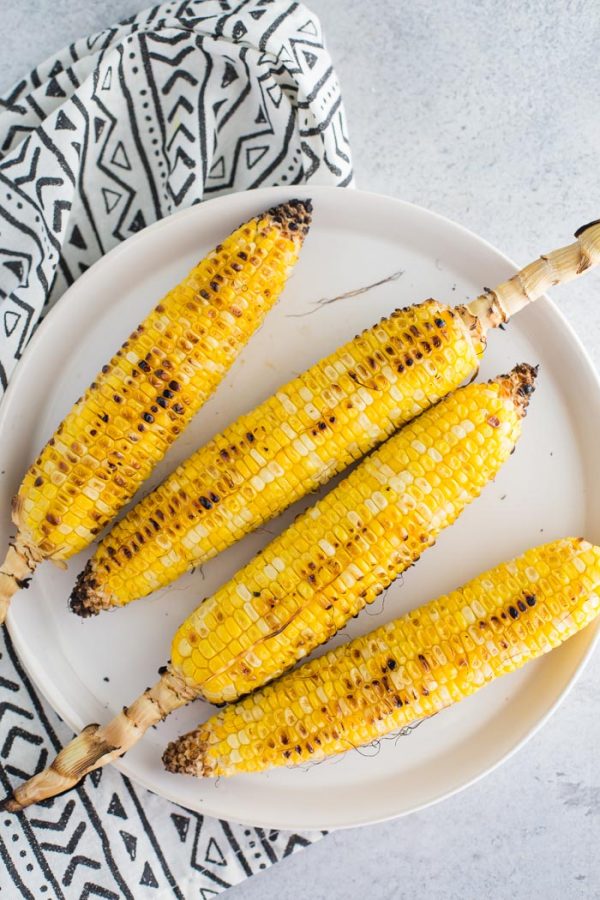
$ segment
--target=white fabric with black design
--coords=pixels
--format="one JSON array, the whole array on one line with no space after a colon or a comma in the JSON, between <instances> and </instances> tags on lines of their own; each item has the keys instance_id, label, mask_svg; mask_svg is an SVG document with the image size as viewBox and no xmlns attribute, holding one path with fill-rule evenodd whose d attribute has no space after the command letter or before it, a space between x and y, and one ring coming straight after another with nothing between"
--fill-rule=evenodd
<instances>
[{"instance_id":1,"label":"white fabric with black design","mask_svg":"<svg viewBox=\"0 0 600 900\"><path fill-rule=\"evenodd\" d=\"M311 183L346 185L353 179L339 86L315 16L302 4L277 0L189 0L161 5L70 46L34 70L0 100L0 391L4 390L36 326L69 285L109 248L157 219L211 196L261 185ZM90 776L79 789L13 817L0 814L0 888L9 896L130 898L195 896L206 900L315 839L319 834L284 834L219 822L185 810L136 787L111 768ZM0 782L5 791L42 768L70 736L66 727L39 697L20 666L6 633L0 641Z\"/></svg>"}]
</instances>

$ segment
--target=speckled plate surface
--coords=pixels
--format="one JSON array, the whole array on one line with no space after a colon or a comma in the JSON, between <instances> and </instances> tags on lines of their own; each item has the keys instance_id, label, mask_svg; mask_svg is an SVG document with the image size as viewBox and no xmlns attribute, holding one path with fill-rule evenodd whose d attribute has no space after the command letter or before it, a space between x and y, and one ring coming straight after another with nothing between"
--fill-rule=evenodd
<instances>
[{"instance_id":1,"label":"speckled plate surface","mask_svg":"<svg viewBox=\"0 0 600 900\"><path fill-rule=\"evenodd\" d=\"M163 771L159 756L168 741L210 715L210 706L197 702L171 716L117 764L124 773L155 792L202 813L274 828L345 827L409 813L462 789L503 761L541 725L564 695L590 651L598 630L591 627L549 656L496 683L402 737L313 766L213 782L172 775ZM218 390L153 475L152 485L218 430L269 395L279 385L392 309L432 296L456 304L511 275L514 265L481 239L439 216L391 198L337 188L296 189L294 195L314 198L314 223L301 258L280 302ZM595 473L600 419L600 385L582 346L556 308L543 298L490 340L480 377L492 376L521 360L541 364L538 385L518 448L498 478L386 596L360 615L331 645L371 629L535 544L574 532L600 542L600 491ZM154 225L111 252L77 281L38 330L19 366L0 412L0 540L4 547L9 535L9 504L28 463L107 358L157 300L207 250L243 220L291 194L289 189L264 189L201 204ZM274 522L168 589L123 609L84 622L68 612L67 597L87 555L72 558L67 571L41 565L29 590L15 597L9 616L10 633L29 673L57 712L76 730L91 721L102 723L156 679L157 668L168 660L171 635L185 616L305 506L298 504ZM327 304L318 303L400 272L398 277L364 293Z\"/></svg>"}]
</instances>

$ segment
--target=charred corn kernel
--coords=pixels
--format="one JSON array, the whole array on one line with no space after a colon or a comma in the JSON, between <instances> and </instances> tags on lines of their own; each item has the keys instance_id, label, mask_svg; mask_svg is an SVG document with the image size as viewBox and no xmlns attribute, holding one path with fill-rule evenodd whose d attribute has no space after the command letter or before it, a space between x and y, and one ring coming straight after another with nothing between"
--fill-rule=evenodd
<instances>
[{"instance_id":1,"label":"charred corn kernel","mask_svg":"<svg viewBox=\"0 0 600 900\"><path fill-rule=\"evenodd\" d=\"M461 588L304 665L256 693L217 713L195 730L171 743L162 758L170 771L211 777L263 771L273 767L310 762L358 747L436 713L470 695L499 676L507 674L556 647L592 621L600 611L600 548L572 537L529 550L519 558L488 571Z\"/></svg>"},{"instance_id":2,"label":"charred corn kernel","mask_svg":"<svg viewBox=\"0 0 600 900\"><path fill-rule=\"evenodd\" d=\"M101 543L80 577L72 594L71 608L84 616L115 605L122 605L164 586L221 551L336 474L456 387L476 369L482 346L477 329L471 330L457 311L431 300L392 314L289 383L251 413L244 415L183 463L162 484L130 511Z\"/></svg>"},{"instance_id":3,"label":"charred corn kernel","mask_svg":"<svg viewBox=\"0 0 600 900\"><path fill-rule=\"evenodd\" d=\"M324 642L410 566L496 474L515 446L535 374L525 363L493 382L463 387L411 423L361 463L354 472L274 540L262 552L210 598L204 601L179 629L172 644L172 670L184 673L200 694L212 702L231 701L275 677ZM228 635L228 621L237 621L244 629L235 643ZM439 459L438 446L444 446L444 454Z\"/></svg>"},{"instance_id":4,"label":"charred corn kernel","mask_svg":"<svg viewBox=\"0 0 600 900\"><path fill-rule=\"evenodd\" d=\"M155 723L196 696L216 702L234 700L271 680L332 635L418 557L495 475L514 447L533 387L535 371L524 363L487 385L471 385L451 395L388 441L331 492L292 525L225 586L198 608L175 633L171 650L171 663L162 670L160 680L104 726L89 725L59 753L53 764L19 787L4 808L14 811L70 788L89 772L123 755ZM434 461L429 451L437 440L448 444L441 464ZM416 483L423 478L433 487L425 496ZM232 638L229 623L237 623L241 632ZM385 505L373 500L375 493L387 499ZM446 466L450 475L439 476L440 466Z\"/></svg>"},{"instance_id":5,"label":"charred corn kernel","mask_svg":"<svg viewBox=\"0 0 600 900\"><path fill-rule=\"evenodd\" d=\"M280 293L289 272L296 261L310 221L310 202L290 201L255 218L239 228L193 269L186 278L163 298L98 375L83 397L75 404L25 476L13 505L13 520L20 531L0 575L0 602L5 608L23 576L41 559L64 560L85 547L133 494L214 389Z\"/></svg>"}]
</instances>

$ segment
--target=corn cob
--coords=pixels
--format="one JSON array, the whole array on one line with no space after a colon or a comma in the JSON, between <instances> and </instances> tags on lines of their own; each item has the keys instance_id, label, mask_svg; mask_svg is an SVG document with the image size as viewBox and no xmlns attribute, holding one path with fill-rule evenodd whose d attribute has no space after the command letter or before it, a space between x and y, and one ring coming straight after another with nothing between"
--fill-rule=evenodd
<instances>
[{"instance_id":1,"label":"corn cob","mask_svg":"<svg viewBox=\"0 0 600 900\"><path fill-rule=\"evenodd\" d=\"M325 641L419 558L421 554L479 493L513 451L533 386L535 371L524 363L488 384L472 384L455 392L387 441L331 492L300 517L230 581L198 607L174 635L171 662L157 683L105 726L90 725L63 750L49 768L20 787L7 807L14 810L71 787L86 773L115 759L131 747L149 726L194 697L202 696L212 702L230 701L268 682Z\"/></svg>"},{"instance_id":2,"label":"corn cob","mask_svg":"<svg viewBox=\"0 0 600 900\"><path fill-rule=\"evenodd\" d=\"M13 503L13 520L19 531L0 572L0 623L4 618L11 597L42 559L63 561L87 546L133 494L215 388L277 298L298 255L310 221L310 202L293 200L272 209L241 226L191 271L182 283L167 294L117 352L65 418L25 476Z\"/></svg>"},{"instance_id":3,"label":"corn cob","mask_svg":"<svg viewBox=\"0 0 600 900\"><path fill-rule=\"evenodd\" d=\"M220 711L195 730L171 743L162 757L168 771L212 777L264 771L272 767L314 761L367 744L412 723L428 717L470 695L498 677L553 649L591 622L600 611L600 549L581 539L564 539L528 551L519 558L488 571L461 588L308 663L241 701Z\"/></svg>"},{"instance_id":4,"label":"corn cob","mask_svg":"<svg viewBox=\"0 0 600 900\"><path fill-rule=\"evenodd\" d=\"M360 458L396 430L475 374L489 328L503 322L545 290L549 283L568 280L589 261L600 260L600 225L581 230L577 244L539 259L507 282L477 298L472 304L452 309L433 300L393 313L286 385L254 411L243 416L189 458L111 530L79 576L71 597L71 609L85 617L112 606L121 606L165 586L195 566L200 565Z\"/></svg>"}]
</instances>

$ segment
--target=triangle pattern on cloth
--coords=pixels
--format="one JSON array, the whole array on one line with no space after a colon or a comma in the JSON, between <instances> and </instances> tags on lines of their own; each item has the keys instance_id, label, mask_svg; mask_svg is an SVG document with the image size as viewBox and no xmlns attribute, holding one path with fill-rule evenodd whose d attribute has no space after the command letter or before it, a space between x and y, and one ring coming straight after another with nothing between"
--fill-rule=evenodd
<instances>
[{"instance_id":1,"label":"triangle pattern on cloth","mask_svg":"<svg viewBox=\"0 0 600 900\"><path fill-rule=\"evenodd\" d=\"M238 20L235 25L232 34L234 40L237 41L241 40L247 33L247 29L242 20Z\"/></svg>"},{"instance_id":2,"label":"triangle pattern on cloth","mask_svg":"<svg viewBox=\"0 0 600 900\"><path fill-rule=\"evenodd\" d=\"M210 898L218 896L218 892L208 888L202 887L200 890L200 894L201 900L210 900Z\"/></svg>"},{"instance_id":3,"label":"triangle pattern on cloth","mask_svg":"<svg viewBox=\"0 0 600 900\"><path fill-rule=\"evenodd\" d=\"M289 838L283 853L283 857L291 855L297 847L304 847L309 845L310 841L301 835L297 834L292 834Z\"/></svg>"},{"instance_id":4,"label":"triangle pattern on cloth","mask_svg":"<svg viewBox=\"0 0 600 900\"><path fill-rule=\"evenodd\" d=\"M262 106L259 109L257 116L255 120L255 124L266 124L267 120L263 109Z\"/></svg>"},{"instance_id":5,"label":"triangle pattern on cloth","mask_svg":"<svg viewBox=\"0 0 600 900\"><path fill-rule=\"evenodd\" d=\"M146 224L141 208L135 215L129 227L129 231L135 233L142 230L146 225Z\"/></svg>"},{"instance_id":6,"label":"triangle pattern on cloth","mask_svg":"<svg viewBox=\"0 0 600 900\"><path fill-rule=\"evenodd\" d=\"M128 817L126 812L123 806L121 801L116 792L115 791L112 795L110 803L107 811L109 815L113 815L123 819L127 819Z\"/></svg>"},{"instance_id":7,"label":"triangle pattern on cloth","mask_svg":"<svg viewBox=\"0 0 600 900\"><path fill-rule=\"evenodd\" d=\"M134 861L136 857L137 843L137 837L123 830L120 830L119 833L121 836L127 852L130 859Z\"/></svg>"},{"instance_id":8,"label":"triangle pattern on cloth","mask_svg":"<svg viewBox=\"0 0 600 900\"><path fill-rule=\"evenodd\" d=\"M205 862L222 866L226 866L226 860L215 838L211 837L208 843L205 856Z\"/></svg>"},{"instance_id":9,"label":"triangle pattern on cloth","mask_svg":"<svg viewBox=\"0 0 600 900\"><path fill-rule=\"evenodd\" d=\"M216 115L221 107L221 106L227 102L227 98L224 98L217 101L212 105L213 113Z\"/></svg>"},{"instance_id":10,"label":"triangle pattern on cloth","mask_svg":"<svg viewBox=\"0 0 600 900\"><path fill-rule=\"evenodd\" d=\"M24 265L22 260L16 259L13 259L2 262L3 266L13 273L17 278L20 285L23 282L24 274Z\"/></svg>"},{"instance_id":11,"label":"triangle pattern on cloth","mask_svg":"<svg viewBox=\"0 0 600 900\"><path fill-rule=\"evenodd\" d=\"M231 62L227 61L226 63L224 72L221 84L221 88L225 88L239 78L239 76L234 66Z\"/></svg>"},{"instance_id":12,"label":"triangle pattern on cloth","mask_svg":"<svg viewBox=\"0 0 600 900\"><path fill-rule=\"evenodd\" d=\"M62 62L57 59L49 73L49 77L52 78L64 71Z\"/></svg>"},{"instance_id":13,"label":"triangle pattern on cloth","mask_svg":"<svg viewBox=\"0 0 600 900\"><path fill-rule=\"evenodd\" d=\"M131 170L131 165L130 163L122 141L118 141L115 149L111 158L111 163L125 170Z\"/></svg>"},{"instance_id":14,"label":"triangle pattern on cloth","mask_svg":"<svg viewBox=\"0 0 600 900\"><path fill-rule=\"evenodd\" d=\"M62 98L66 97L66 93L55 78L52 78L49 82L46 91L46 96L54 97L58 98Z\"/></svg>"},{"instance_id":15,"label":"triangle pattern on cloth","mask_svg":"<svg viewBox=\"0 0 600 900\"><path fill-rule=\"evenodd\" d=\"M12 310L7 310L4 314L4 326L5 334L8 338L13 334L21 318L21 314L16 312Z\"/></svg>"},{"instance_id":16,"label":"triangle pattern on cloth","mask_svg":"<svg viewBox=\"0 0 600 900\"><path fill-rule=\"evenodd\" d=\"M318 34L316 26L313 20L309 19L305 24L298 29L298 31L303 33L312 35L317 36Z\"/></svg>"},{"instance_id":17,"label":"triangle pattern on cloth","mask_svg":"<svg viewBox=\"0 0 600 900\"><path fill-rule=\"evenodd\" d=\"M102 776L104 770L101 768L94 770L89 774L89 779L96 789L99 786ZM80 263L80 267L84 264Z\"/></svg>"},{"instance_id":18,"label":"triangle pattern on cloth","mask_svg":"<svg viewBox=\"0 0 600 900\"><path fill-rule=\"evenodd\" d=\"M94 119L94 130L95 140L98 141L103 131L106 124L105 120L97 116Z\"/></svg>"},{"instance_id":19,"label":"triangle pattern on cloth","mask_svg":"<svg viewBox=\"0 0 600 900\"><path fill-rule=\"evenodd\" d=\"M79 227L76 223L73 227L69 241L70 244L79 248L83 250L87 249L87 245Z\"/></svg>"},{"instance_id":20,"label":"triangle pattern on cloth","mask_svg":"<svg viewBox=\"0 0 600 900\"><path fill-rule=\"evenodd\" d=\"M264 146L252 147L246 147L246 161L248 169L253 168L265 155L269 149L269 145L262 145Z\"/></svg>"},{"instance_id":21,"label":"triangle pattern on cloth","mask_svg":"<svg viewBox=\"0 0 600 900\"><path fill-rule=\"evenodd\" d=\"M110 90L112 83L112 66L108 66L106 73L101 86L101 90L104 91Z\"/></svg>"},{"instance_id":22,"label":"triangle pattern on cloth","mask_svg":"<svg viewBox=\"0 0 600 900\"><path fill-rule=\"evenodd\" d=\"M281 48L277 56L277 60L278 64L283 65L289 68L290 65L295 66L296 64L293 58L289 54L285 43Z\"/></svg>"},{"instance_id":23,"label":"triangle pattern on cloth","mask_svg":"<svg viewBox=\"0 0 600 900\"><path fill-rule=\"evenodd\" d=\"M283 95L280 85L278 83L274 83L274 84L267 87L267 92L273 103L277 109L281 103Z\"/></svg>"},{"instance_id":24,"label":"triangle pattern on cloth","mask_svg":"<svg viewBox=\"0 0 600 900\"><path fill-rule=\"evenodd\" d=\"M145 886L158 888L159 884L149 863L150 862L145 862L143 872L139 884Z\"/></svg>"},{"instance_id":25,"label":"triangle pattern on cloth","mask_svg":"<svg viewBox=\"0 0 600 900\"><path fill-rule=\"evenodd\" d=\"M309 69L313 69L315 65L318 61L317 55L307 50L303 50L303 55L309 68Z\"/></svg>"},{"instance_id":26,"label":"triangle pattern on cloth","mask_svg":"<svg viewBox=\"0 0 600 900\"><path fill-rule=\"evenodd\" d=\"M225 166L224 157L220 156L219 159L214 162L209 172L209 179L216 179L223 178L225 173Z\"/></svg>"},{"instance_id":27,"label":"triangle pattern on cloth","mask_svg":"<svg viewBox=\"0 0 600 900\"><path fill-rule=\"evenodd\" d=\"M103 187L101 190L104 198L105 206L107 214L111 213L118 203L122 196L122 194L111 189Z\"/></svg>"},{"instance_id":28,"label":"triangle pattern on cloth","mask_svg":"<svg viewBox=\"0 0 600 900\"><path fill-rule=\"evenodd\" d=\"M76 126L74 124L68 117L62 109L58 113L56 121L56 126L57 130L76 130Z\"/></svg>"},{"instance_id":29,"label":"triangle pattern on cloth","mask_svg":"<svg viewBox=\"0 0 600 900\"><path fill-rule=\"evenodd\" d=\"M171 817L180 839L183 844L186 840L190 823L190 818L175 813L171 813Z\"/></svg>"}]
</instances>

